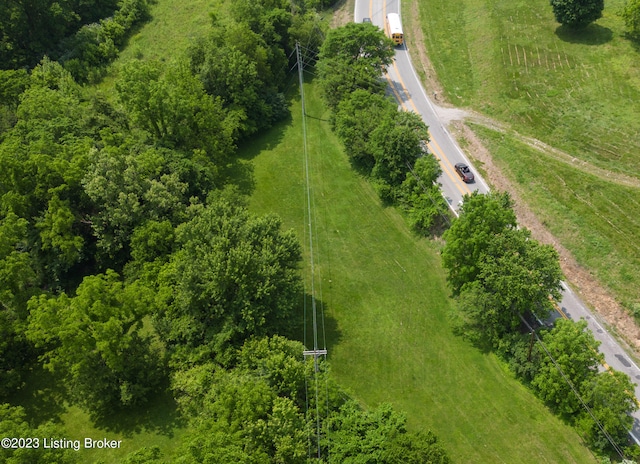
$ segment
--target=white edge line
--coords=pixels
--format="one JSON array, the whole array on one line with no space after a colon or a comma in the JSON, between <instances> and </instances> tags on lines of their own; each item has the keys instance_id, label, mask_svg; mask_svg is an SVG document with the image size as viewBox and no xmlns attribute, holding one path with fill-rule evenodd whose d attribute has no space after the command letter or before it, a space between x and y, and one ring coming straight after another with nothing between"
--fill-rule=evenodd
<instances>
[{"instance_id":1,"label":"white edge line","mask_svg":"<svg viewBox=\"0 0 640 464\"><path fill-rule=\"evenodd\" d=\"M422 93L433 113L437 115L437 113L430 100L427 96L420 80L417 75L414 67L405 41L404 48L407 52L407 57L409 61L411 69ZM441 124L442 128L452 141L457 150L466 161L470 164L473 164L469 161L445 127ZM608 331L604 330L593 316L592 319L608 336L612 340L620 347L625 354L626 352L609 333ZM443 197L456 217L460 217L458 213L447 199L442 190L441 190ZM640 446L640 440L634 435L633 430L629 430L629 434L635 442L636 444ZM560 281L561 285L568 293L573 294L572 291L564 281ZM627 354L627 357L631 364L639 371L640 371L636 363ZM487 190L487 191L491 191L481 176L480 179ZM400 10L401 1L398 0L398 8L399 14L401 17ZM574 296L574 297L578 302L580 300ZM591 313L591 310L586 312ZM356 0L356 6L358 1Z\"/></svg>"},{"instance_id":2,"label":"white edge line","mask_svg":"<svg viewBox=\"0 0 640 464\"><path fill-rule=\"evenodd\" d=\"M429 99L415 70L415 68L412 62L411 57L405 42L404 47L410 66L411 70L423 96L431 110L436 116L436 120L440 121L440 117L438 117L438 114L430 99ZM460 155L469 165L473 166L473 165L462 151L455 140L441 122L440 122L440 126L445 133L449 138L456 149ZM482 176L478 176L483 185L489 193L490 189L484 180Z\"/></svg>"},{"instance_id":3,"label":"white edge line","mask_svg":"<svg viewBox=\"0 0 640 464\"><path fill-rule=\"evenodd\" d=\"M592 312L592 311L585 307L581 300L575 294L569 286L563 281L561 281L561 285L565 288L565 292L570 295L581 308L585 312L591 316L590 321L606 334L607 338L616 345L619 350L620 350L626 355L627 359L635 369L635 370L640 372L640 368L626 351L609 331L602 327L596 318L596 312Z\"/></svg>"}]
</instances>

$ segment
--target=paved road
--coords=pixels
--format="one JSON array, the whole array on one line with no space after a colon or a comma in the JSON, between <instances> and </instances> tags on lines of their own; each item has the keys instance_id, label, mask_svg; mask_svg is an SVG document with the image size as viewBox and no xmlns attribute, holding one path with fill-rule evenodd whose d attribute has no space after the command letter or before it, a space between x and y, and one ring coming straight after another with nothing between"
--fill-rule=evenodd
<instances>
[{"instance_id":1,"label":"paved road","mask_svg":"<svg viewBox=\"0 0 640 464\"><path fill-rule=\"evenodd\" d=\"M405 45L397 47L393 64L389 67L386 77L391 92L405 110L419 113L429 127L431 140L428 144L429 151L439 159L443 173L439 179L446 197L452 209L457 210L464 194L468 194L475 190L485 194L489 191L488 187L477 171L474 170L475 183L465 184L454 170L454 165L460 161L470 165L469 161L441 122L435 107L427 96L415 72ZM375 25L384 28L384 19L387 13L400 13L400 7L399 0L356 0L355 15L356 22L361 21L365 17L369 17Z\"/></svg>"},{"instance_id":2,"label":"paved road","mask_svg":"<svg viewBox=\"0 0 640 464\"><path fill-rule=\"evenodd\" d=\"M460 161L472 166L446 128L438 114L436 108L424 90L411 62L406 45L397 48L394 62L389 68L386 77L389 83L390 91L405 110L419 113L429 127L431 139L428 145L430 151L439 159L443 173L439 179L445 197L456 214L463 195L475 190L486 194L490 189L477 171L472 167L476 180L474 184L464 184L454 171L453 166ZM559 317L567 317L574 320L586 320L595 338L601 342L600 350L605 356L606 365L628 374L633 382L640 383L640 370L620 345L607 331L597 316L590 312L578 296L563 282L563 295L559 307ZM356 22L361 22L364 17L371 18L372 23L384 29L384 19L387 13L401 13L400 0L356 0L354 16ZM631 436L640 446L640 410L634 414L635 423ZM640 398L640 386L635 387L636 398Z\"/></svg>"}]
</instances>

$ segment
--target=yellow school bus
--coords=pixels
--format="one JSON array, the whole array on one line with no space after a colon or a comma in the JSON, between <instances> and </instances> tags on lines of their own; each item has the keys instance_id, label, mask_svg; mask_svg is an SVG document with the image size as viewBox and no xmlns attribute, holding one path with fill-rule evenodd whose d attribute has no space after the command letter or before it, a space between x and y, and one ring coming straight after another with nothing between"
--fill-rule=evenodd
<instances>
[{"instance_id":1,"label":"yellow school bus","mask_svg":"<svg viewBox=\"0 0 640 464\"><path fill-rule=\"evenodd\" d=\"M385 26L386 32L389 38L393 40L396 45L400 45L404 42L402 27L399 15L396 13L389 13L386 17Z\"/></svg>"}]
</instances>

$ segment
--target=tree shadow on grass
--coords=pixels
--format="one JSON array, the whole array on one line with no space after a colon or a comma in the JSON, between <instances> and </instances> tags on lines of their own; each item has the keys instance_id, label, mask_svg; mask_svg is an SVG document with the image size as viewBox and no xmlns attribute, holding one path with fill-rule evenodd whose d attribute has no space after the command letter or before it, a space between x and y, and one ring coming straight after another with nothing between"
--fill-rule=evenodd
<instances>
[{"instance_id":1,"label":"tree shadow on grass","mask_svg":"<svg viewBox=\"0 0 640 464\"><path fill-rule=\"evenodd\" d=\"M628 40L631 45L634 49L636 53L640 53L640 35L635 35L628 32L627 32L623 34L624 38Z\"/></svg>"},{"instance_id":2,"label":"tree shadow on grass","mask_svg":"<svg viewBox=\"0 0 640 464\"><path fill-rule=\"evenodd\" d=\"M25 378L24 386L17 392L12 397L8 398L8 402L13 405L23 407L28 418L31 424L36 427L41 424L51 421L57 423L61 422L61 416L66 410L66 405L68 401L67 391L60 379L50 372L42 367L39 363L35 363Z\"/></svg>"},{"instance_id":3,"label":"tree shadow on grass","mask_svg":"<svg viewBox=\"0 0 640 464\"><path fill-rule=\"evenodd\" d=\"M222 175L226 182L230 182L237 186L240 192L245 195L251 195L255 189L255 181L252 160L265 150L271 150L278 146L283 141L286 130L292 123L292 118L290 114L282 120L275 123L273 127L239 143L236 153L230 162L226 165L222 171Z\"/></svg>"},{"instance_id":4,"label":"tree shadow on grass","mask_svg":"<svg viewBox=\"0 0 640 464\"><path fill-rule=\"evenodd\" d=\"M116 411L109 416L97 417L91 417L95 427L106 431L118 433L128 438L138 433L147 432L173 437L175 429L186 426L186 423L177 410L177 405L166 384L164 389L158 393L145 404Z\"/></svg>"},{"instance_id":5,"label":"tree shadow on grass","mask_svg":"<svg viewBox=\"0 0 640 464\"><path fill-rule=\"evenodd\" d=\"M319 298L315 298L317 337L319 349L328 348L339 343L341 339L341 333L336 319L329 314L329 307L327 303ZM306 349L310 350L314 349L314 334L313 309L314 303L310 294L304 294L303 313L298 323L294 328L293 339L297 339L304 343Z\"/></svg>"},{"instance_id":6,"label":"tree shadow on grass","mask_svg":"<svg viewBox=\"0 0 640 464\"><path fill-rule=\"evenodd\" d=\"M565 42L582 44L587 45L602 45L612 40L613 34L612 30L594 23L593 23L583 28L572 28L562 25L557 28L555 32L558 37Z\"/></svg>"}]
</instances>

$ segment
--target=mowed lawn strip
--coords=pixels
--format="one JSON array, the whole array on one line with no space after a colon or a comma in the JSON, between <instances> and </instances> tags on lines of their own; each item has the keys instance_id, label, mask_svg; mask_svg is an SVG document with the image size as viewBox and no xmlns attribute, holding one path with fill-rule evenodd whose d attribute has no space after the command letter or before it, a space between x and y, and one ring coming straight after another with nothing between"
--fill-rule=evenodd
<instances>
[{"instance_id":1,"label":"mowed lawn strip","mask_svg":"<svg viewBox=\"0 0 640 464\"><path fill-rule=\"evenodd\" d=\"M326 312L329 357L332 370L340 381L369 407L386 400L406 412L412 429L432 429L441 439L455 462L492 463L537 463L544 462L583 463L595 461L574 431L555 417L501 365L493 355L485 355L452 333L447 317L451 308L436 242L417 238L408 230L402 217L394 209L381 206L370 185L353 171L336 137L331 133L327 112L319 99L317 86L307 85L307 136L310 160L311 183L317 296ZM302 127L299 100L294 99L292 106L293 121L283 123L256 140L256 144L242 149L243 163L252 164L254 186L250 206L257 213L275 212L282 217L285 228L294 228L301 240L307 239ZM305 275L309 292L309 246L305 245Z\"/></svg>"}]
</instances>

